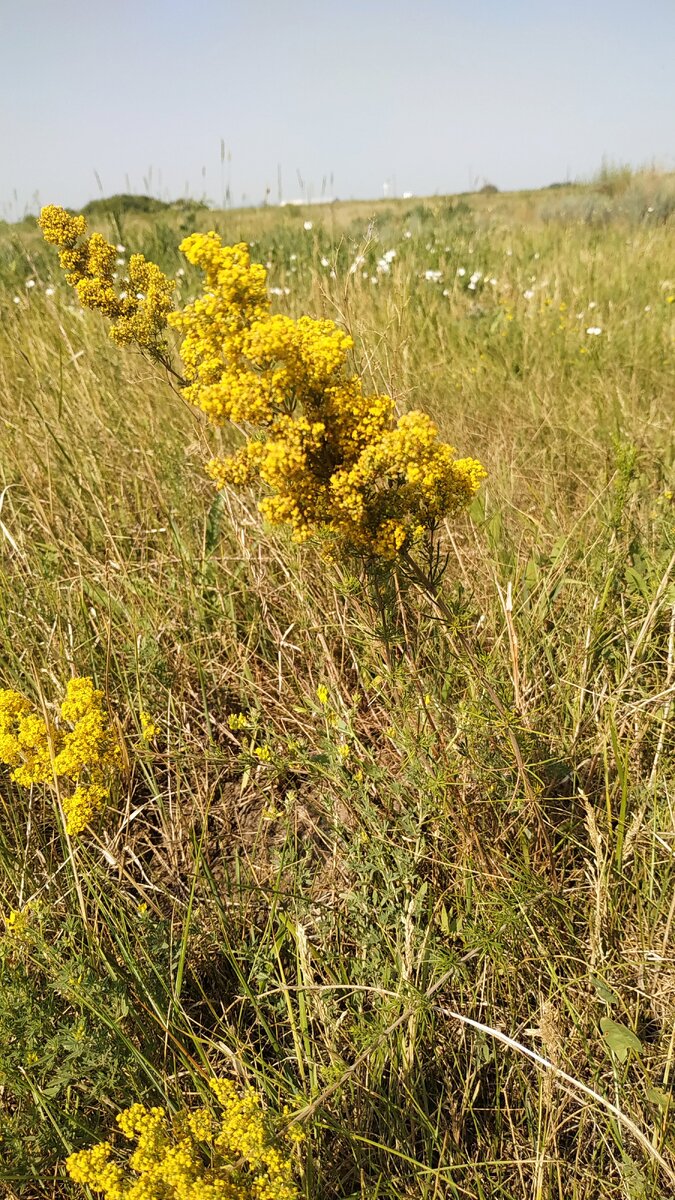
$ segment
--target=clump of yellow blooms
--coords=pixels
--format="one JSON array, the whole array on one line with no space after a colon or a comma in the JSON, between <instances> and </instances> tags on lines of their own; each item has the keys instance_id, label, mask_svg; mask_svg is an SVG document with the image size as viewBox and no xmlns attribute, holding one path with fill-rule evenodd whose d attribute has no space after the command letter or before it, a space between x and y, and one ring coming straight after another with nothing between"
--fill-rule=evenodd
<instances>
[{"instance_id":1,"label":"clump of yellow blooms","mask_svg":"<svg viewBox=\"0 0 675 1200\"><path fill-rule=\"evenodd\" d=\"M46 241L60 248L60 262L66 273L67 282L74 288L83 307L99 310L112 319L110 337L120 345L135 342L144 349L155 351L159 349L161 336L172 308L173 284L156 265L140 254L131 255L125 276L116 279L117 249L97 232L85 238L86 224L84 216L71 216L61 207L51 205L43 207L38 221Z\"/></svg>"},{"instance_id":2,"label":"clump of yellow blooms","mask_svg":"<svg viewBox=\"0 0 675 1200\"><path fill-rule=\"evenodd\" d=\"M144 710L140 710L141 735L142 741L147 742L151 741L160 734L161 730L160 726L158 726L149 713Z\"/></svg>"},{"instance_id":3,"label":"clump of yellow blooms","mask_svg":"<svg viewBox=\"0 0 675 1200\"><path fill-rule=\"evenodd\" d=\"M65 1165L73 1181L103 1194L105 1200L296 1200L298 1193L294 1183L290 1153L292 1141L300 1138L287 1135L275 1143L268 1130L259 1096L251 1088L241 1095L229 1080L214 1079L210 1085L222 1110L218 1120L207 1107L170 1117L164 1109L135 1104L118 1115L117 1123L124 1136L135 1145L125 1164L114 1158L112 1144L107 1141L69 1156Z\"/></svg>"},{"instance_id":4,"label":"clump of yellow blooms","mask_svg":"<svg viewBox=\"0 0 675 1200\"><path fill-rule=\"evenodd\" d=\"M289 524L298 543L323 530L348 552L391 559L432 533L441 519L455 514L469 503L486 472L473 459L455 459L453 448L439 440L436 425L421 412L411 412L394 422L393 403L389 396L364 394L362 380L348 369L352 339L331 321L271 314L264 267L251 263L247 245L223 246L217 233L192 234L180 245L189 262L205 271L204 293L183 310L170 315L169 323L183 333L181 354L188 383L183 394L217 426L229 421L244 425L250 436L243 448L228 457L213 459L206 468L219 488L262 482L270 491L258 505L263 516L273 524Z\"/></svg>"},{"instance_id":5,"label":"clump of yellow blooms","mask_svg":"<svg viewBox=\"0 0 675 1200\"><path fill-rule=\"evenodd\" d=\"M297 543L322 532L349 554L393 560L433 535L442 519L453 516L469 504L486 473L481 464L472 458L457 459L453 448L440 440L435 424L419 410L395 420L391 397L365 394L362 381L347 365L353 340L332 321L303 316L298 319L271 313L264 266L252 263L246 243L224 246L217 232L191 234L180 246L188 261L205 273L202 293L180 311L170 312L169 284L157 267L136 255L130 260L131 294L122 301L111 284L115 250L96 233L80 244L85 222L52 206L42 210L40 222L47 240L61 246L61 260L83 303L113 316L112 336L118 341L135 341L163 357L153 342L165 322L180 331L185 397L219 427L233 421L248 437L242 448L229 456L211 459L206 468L218 488L262 484L266 492L259 504L260 513L272 524L288 524ZM133 298L138 286L145 298L139 305Z\"/></svg>"},{"instance_id":6,"label":"clump of yellow blooms","mask_svg":"<svg viewBox=\"0 0 675 1200\"><path fill-rule=\"evenodd\" d=\"M13 690L0 689L0 762L11 768L11 779L23 786L45 784L58 787L65 818L67 832L73 836L82 832L102 806L109 794L110 782L120 763L121 751L103 704L103 693L95 688L90 677L78 677L70 680L60 707L58 722L49 720L39 712L24 695ZM72 787L66 791L60 781Z\"/></svg>"}]
</instances>

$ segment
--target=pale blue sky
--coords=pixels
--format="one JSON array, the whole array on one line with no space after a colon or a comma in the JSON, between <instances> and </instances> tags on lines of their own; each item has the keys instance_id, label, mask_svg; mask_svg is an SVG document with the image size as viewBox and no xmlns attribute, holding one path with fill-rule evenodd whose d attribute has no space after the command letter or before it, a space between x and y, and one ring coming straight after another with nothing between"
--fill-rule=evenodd
<instances>
[{"instance_id":1,"label":"pale blue sky","mask_svg":"<svg viewBox=\"0 0 675 1200\"><path fill-rule=\"evenodd\" d=\"M260 202L268 185L275 200L279 162L285 199L299 196L296 168L314 196L333 172L333 194L341 198L382 196L383 183L419 194L459 191L488 179L504 190L593 174L603 160L675 167L675 0L344 0L73 0L0 0L0 211L15 216L38 201L78 206L97 194L96 169L106 194L122 190L143 191L152 166L152 192L169 197L188 194L222 200L220 138L229 150L233 202Z\"/></svg>"}]
</instances>

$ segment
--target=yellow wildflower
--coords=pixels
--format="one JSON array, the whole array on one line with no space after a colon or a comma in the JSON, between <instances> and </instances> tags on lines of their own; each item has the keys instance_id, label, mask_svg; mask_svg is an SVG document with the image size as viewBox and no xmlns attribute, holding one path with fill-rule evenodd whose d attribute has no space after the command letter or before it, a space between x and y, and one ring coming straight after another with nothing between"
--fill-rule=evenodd
<instances>
[{"instance_id":1,"label":"yellow wildflower","mask_svg":"<svg viewBox=\"0 0 675 1200\"><path fill-rule=\"evenodd\" d=\"M303 542L322 530L349 552L392 560L431 533L442 518L454 515L470 502L486 472L472 459L456 460L452 448L439 440L437 428L423 413L409 413L392 426L393 403L389 396L365 396L361 379L347 369L352 340L331 321L270 313L264 268L251 264L247 245L223 246L217 234L193 234L180 247L191 262L205 270L204 292L182 312L172 314L169 322L183 333L181 351L188 382L183 394L218 426L230 420L251 428L246 445L228 457L211 459L206 469L218 488L262 483L268 492L259 502L260 513L271 523L290 525L294 542Z\"/></svg>"},{"instance_id":2,"label":"yellow wildflower","mask_svg":"<svg viewBox=\"0 0 675 1200\"><path fill-rule=\"evenodd\" d=\"M171 298L174 285L156 265L138 254L131 256L126 274L116 278L116 248L97 232L81 241L87 231L84 216L72 217L63 209L50 204L43 208L38 221L46 241L60 247L60 262L66 273L67 282L74 288L82 306L100 311L113 320L109 336L119 344L134 343L157 354L162 350L161 336L173 306Z\"/></svg>"},{"instance_id":3,"label":"yellow wildflower","mask_svg":"<svg viewBox=\"0 0 675 1200\"><path fill-rule=\"evenodd\" d=\"M12 690L0 690L0 761L11 768L11 779L23 786L45 783L53 787L61 780L75 785L71 793L59 786L68 834L80 833L100 809L108 795L110 780L119 766L120 748L110 726L109 718L103 706L103 694L87 676L69 680L60 709L60 722L52 725L31 705L27 698Z\"/></svg>"},{"instance_id":4,"label":"yellow wildflower","mask_svg":"<svg viewBox=\"0 0 675 1200\"><path fill-rule=\"evenodd\" d=\"M151 717L145 710L141 710L139 715L141 724L141 736L143 741L148 742L158 736L161 731L160 727L155 723Z\"/></svg>"},{"instance_id":5,"label":"yellow wildflower","mask_svg":"<svg viewBox=\"0 0 675 1200\"><path fill-rule=\"evenodd\" d=\"M246 445L226 458L212 458L206 469L218 488L260 485L263 491L258 510L272 525L289 525L294 542L301 543L320 533L347 553L393 561L433 536L440 522L467 507L486 473L475 459L456 459L454 449L439 439L436 427L422 412L411 412L394 423L392 398L385 395L366 395L361 378L348 367L353 339L332 320L272 314L264 266L252 262L247 244L224 245L216 232L192 234L180 244L187 260L204 272L203 290L183 311L171 311L171 283L155 264L133 254L122 286L115 278L115 248L97 233L86 238L84 221L51 205L41 212L40 221L46 240L61 247L61 262L83 305L103 312L112 319L111 337L119 343L135 342L166 362L159 336L167 323L179 332L185 380L183 395L217 427L232 422L245 429Z\"/></svg>"},{"instance_id":6,"label":"yellow wildflower","mask_svg":"<svg viewBox=\"0 0 675 1200\"><path fill-rule=\"evenodd\" d=\"M72 249L78 240L86 231L86 222L83 216L72 216L59 206L49 205L42 208L39 221L45 241L50 244Z\"/></svg>"},{"instance_id":7,"label":"yellow wildflower","mask_svg":"<svg viewBox=\"0 0 675 1200\"><path fill-rule=\"evenodd\" d=\"M228 720L228 725L231 731L241 731L247 729L249 722L247 716L243 713L234 713L229 715Z\"/></svg>"},{"instance_id":8,"label":"yellow wildflower","mask_svg":"<svg viewBox=\"0 0 675 1200\"><path fill-rule=\"evenodd\" d=\"M109 1140L69 1156L65 1164L73 1181L103 1194L105 1200L121 1200L133 1196L143 1200L297 1200L298 1192L293 1180L291 1148L303 1135L286 1135L275 1144L268 1130L259 1096L250 1088L242 1096L228 1080L213 1080L211 1085L221 1109L219 1120L206 1108L172 1117L161 1108L135 1104L118 1115L117 1122L122 1134L135 1145L125 1163L113 1160L113 1148Z\"/></svg>"}]
</instances>

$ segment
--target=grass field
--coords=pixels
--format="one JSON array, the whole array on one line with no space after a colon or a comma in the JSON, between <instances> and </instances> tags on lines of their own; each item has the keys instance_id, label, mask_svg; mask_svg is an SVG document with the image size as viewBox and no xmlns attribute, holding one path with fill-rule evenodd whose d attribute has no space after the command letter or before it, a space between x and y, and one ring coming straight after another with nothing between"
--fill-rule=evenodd
<instances>
[{"instance_id":1,"label":"grass field","mask_svg":"<svg viewBox=\"0 0 675 1200\"><path fill-rule=\"evenodd\" d=\"M83 1195L62 1168L67 1154L110 1135L116 1113L135 1100L177 1108L204 1100L212 1074L254 1085L275 1117L286 1109L307 1134L297 1152L300 1195L317 1200L400 1197L435 1200L664 1200L675 1195L675 576L675 190L672 179L607 173L592 185L537 192L230 212L181 209L97 220L125 254L140 249L172 274L183 267L176 245L187 232L214 227L266 264L277 311L330 316L353 333L356 364L371 388L430 414L459 453L480 458L489 474L468 515L446 529L442 611L410 583L325 559L261 523L254 496L214 492L202 469L215 437L151 361L111 343L102 318L80 310L32 221L0 229L0 687L19 689L47 713L71 676L93 676L116 720L126 765L105 817L78 838L68 838L48 787L20 788L0 766L0 906L7 923L0 945L0 1195L33 1198ZM198 274L188 267L178 278L181 299L194 295ZM142 711L159 731L143 739Z\"/></svg>"}]
</instances>

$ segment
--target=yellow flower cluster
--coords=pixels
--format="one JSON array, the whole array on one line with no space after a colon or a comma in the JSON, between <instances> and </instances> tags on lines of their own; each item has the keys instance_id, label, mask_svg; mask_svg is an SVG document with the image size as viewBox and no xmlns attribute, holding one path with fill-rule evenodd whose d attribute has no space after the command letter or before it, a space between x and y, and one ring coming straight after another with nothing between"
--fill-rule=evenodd
<instances>
[{"instance_id":1,"label":"yellow flower cluster","mask_svg":"<svg viewBox=\"0 0 675 1200\"><path fill-rule=\"evenodd\" d=\"M264 266L252 263L246 243L225 246L216 232L192 234L180 246L189 262L204 272L203 292L181 311L171 312L171 284L157 266L134 254L121 291L114 280L116 249L97 233L85 239L85 221L53 205L43 209L39 220L46 240L61 247L61 261L84 306L101 310L113 319L111 336L120 343L135 341L168 365L158 337L167 323L180 332L186 398L219 427L229 421L244 426L249 440L236 454L211 460L206 469L218 487L263 484L267 491L258 508L272 524L289 524L298 543L322 531L349 553L392 560L434 532L440 521L467 506L486 473L474 459L455 459L453 448L439 440L437 427L421 412L412 412L395 422L391 397L364 394L362 380L347 367L353 340L332 321L271 313Z\"/></svg>"},{"instance_id":2,"label":"yellow flower cluster","mask_svg":"<svg viewBox=\"0 0 675 1200\"><path fill-rule=\"evenodd\" d=\"M39 902L28 901L20 910L10 910L5 919L4 939L13 948L20 948L28 944L31 923L39 908Z\"/></svg>"},{"instance_id":3,"label":"yellow flower cluster","mask_svg":"<svg viewBox=\"0 0 675 1200\"><path fill-rule=\"evenodd\" d=\"M60 708L59 723L49 721L34 708L26 697L13 690L0 690L0 761L11 768L11 779L23 786L44 783L55 787L60 779L75 785L73 790L61 796L67 831L71 836L80 833L102 806L109 793L110 779L119 765L121 753L103 705L103 693L94 688L91 678L70 679Z\"/></svg>"},{"instance_id":4,"label":"yellow flower cluster","mask_svg":"<svg viewBox=\"0 0 675 1200\"><path fill-rule=\"evenodd\" d=\"M212 1080L211 1085L222 1111L218 1121L207 1107L171 1118L162 1108L135 1104L118 1115L117 1122L124 1137L136 1144L125 1165L114 1160L112 1143L104 1142L69 1156L65 1164L73 1181L103 1194L106 1200L296 1200L298 1193L293 1181L289 1135L275 1146L268 1132L259 1095L250 1089L241 1097L230 1080Z\"/></svg>"},{"instance_id":5,"label":"yellow flower cluster","mask_svg":"<svg viewBox=\"0 0 675 1200\"><path fill-rule=\"evenodd\" d=\"M141 726L141 737L144 742L148 742L152 740L160 734L161 729L152 718L145 710L141 710L139 715Z\"/></svg>"},{"instance_id":6,"label":"yellow flower cluster","mask_svg":"<svg viewBox=\"0 0 675 1200\"><path fill-rule=\"evenodd\" d=\"M271 315L264 267L251 263L247 245L223 246L217 233L191 235L180 245L188 260L205 271L204 293L168 321L183 334L181 354L188 383L183 394L218 426L228 421L246 425L251 436L240 450L226 458L213 459L206 467L217 486L246 486L260 480L270 491L258 505L263 516L273 524L290 524L295 541L301 542L324 530L350 552L392 559L432 531L443 517L454 515L470 502L486 472L472 459L455 460L453 448L439 440L436 427L422 412L411 412L394 423L391 397L364 394L362 380L348 370L347 360L353 341L331 321Z\"/></svg>"},{"instance_id":7,"label":"yellow flower cluster","mask_svg":"<svg viewBox=\"0 0 675 1200\"><path fill-rule=\"evenodd\" d=\"M99 310L113 320L109 335L120 345L135 342L144 349L159 350L161 336L172 308L173 284L156 265L140 254L131 255L125 276L116 279L117 250L97 232L80 242L86 232L86 222L83 216L71 216L62 208L50 204L42 209L38 223L47 242L60 247L60 262L66 273L67 282L74 288L83 307Z\"/></svg>"}]
</instances>

